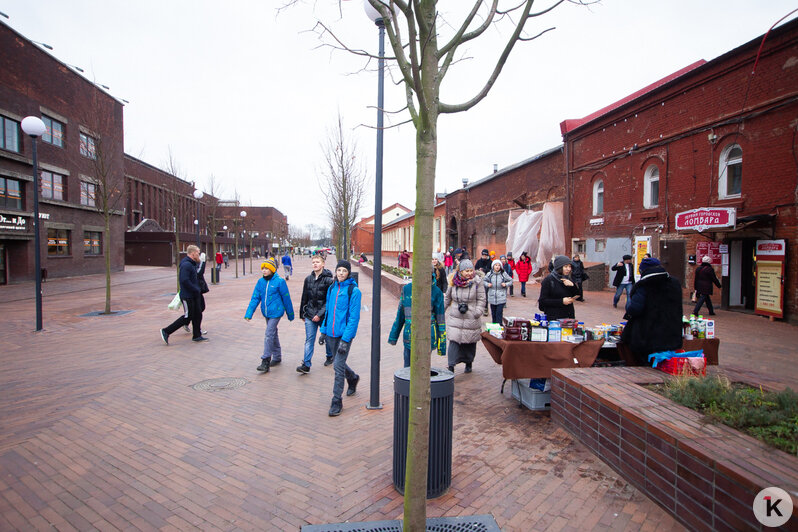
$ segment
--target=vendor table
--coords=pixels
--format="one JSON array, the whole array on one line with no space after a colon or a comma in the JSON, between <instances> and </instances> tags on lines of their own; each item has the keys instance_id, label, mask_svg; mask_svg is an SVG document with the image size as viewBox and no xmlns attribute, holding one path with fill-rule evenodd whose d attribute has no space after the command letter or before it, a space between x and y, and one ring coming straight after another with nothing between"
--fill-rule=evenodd
<instances>
[{"instance_id":1,"label":"vendor table","mask_svg":"<svg viewBox=\"0 0 798 532\"><path fill-rule=\"evenodd\" d=\"M501 365L504 379L538 378L551 378L551 369L560 368L589 367L593 364L604 342L603 340L592 340L579 343L561 342L545 342L509 341L495 337L484 331L481 336L482 342L495 362Z\"/></svg>"},{"instance_id":2,"label":"vendor table","mask_svg":"<svg viewBox=\"0 0 798 532\"><path fill-rule=\"evenodd\" d=\"M705 356L707 361L707 365L718 365L719 358L718 354L719 350L719 338L708 339L704 338L695 338L689 340L687 339L683 340L683 350L688 351L703 350ZM639 365L635 360L631 352L625 344L618 342L617 346L620 359L625 361L627 366L634 366Z\"/></svg>"}]
</instances>

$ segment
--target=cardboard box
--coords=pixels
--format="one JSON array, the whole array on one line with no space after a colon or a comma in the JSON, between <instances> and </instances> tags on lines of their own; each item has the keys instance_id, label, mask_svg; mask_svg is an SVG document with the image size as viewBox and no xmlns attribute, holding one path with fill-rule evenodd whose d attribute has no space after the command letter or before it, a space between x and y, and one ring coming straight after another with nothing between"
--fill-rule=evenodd
<instances>
[{"instance_id":1,"label":"cardboard box","mask_svg":"<svg viewBox=\"0 0 798 532\"><path fill-rule=\"evenodd\" d=\"M512 397L517 400L526 407L531 410L549 410L551 401L551 391L543 392L528 387L530 379L517 379L512 381Z\"/></svg>"}]
</instances>

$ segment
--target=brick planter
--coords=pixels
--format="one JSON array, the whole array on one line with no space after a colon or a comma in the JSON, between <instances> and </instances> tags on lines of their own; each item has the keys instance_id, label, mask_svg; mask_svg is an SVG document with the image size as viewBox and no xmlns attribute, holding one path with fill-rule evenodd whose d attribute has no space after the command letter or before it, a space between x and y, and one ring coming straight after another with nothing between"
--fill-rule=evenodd
<instances>
[{"instance_id":1,"label":"brick planter","mask_svg":"<svg viewBox=\"0 0 798 532\"><path fill-rule=\"evenodd\" d=\"M381 279L381 286L383 290L386 290L397 298L401 298L401 291L403 286L409 282L387 272L383 271ZM359 266L360 270L364 275L364 277L373 278L373 266L366 263L360 263ZM364 278L363 282L366 282Z\"/></svg>"},{"instance_id":2,"label":"brick planter","mask_svg":"<svg viewBox=\"0 0 798 532\"><path fill-rule=\"evenodd\" d=\"M798 458L772 448L729 427L707 423L700 413L679 405L640 385L665 382L666 375L653 368L584 368L552 370L551 416L611 467L691 530L724 530L763 529L751 511L755 495L767 486L779 487L792 494L794 507L798 507ZM784 388L761 376L723 368L722 372L732 380L769 389ZM798 530L798 519L794 516L783 526L785 530ZM719 368L713 367L708 370L715 374Z\"/></svg>"}]
</instances>

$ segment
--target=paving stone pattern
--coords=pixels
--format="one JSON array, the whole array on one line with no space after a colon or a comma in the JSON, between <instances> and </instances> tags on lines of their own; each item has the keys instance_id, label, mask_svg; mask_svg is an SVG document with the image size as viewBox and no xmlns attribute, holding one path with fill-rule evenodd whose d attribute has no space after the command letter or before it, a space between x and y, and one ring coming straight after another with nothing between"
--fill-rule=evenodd
<instances>
[{"instance_id":1,"label":"paving stone pattern","mask_svg":"<svg viewBox=\"0 0 798 532\"><path fill-rule=\"evenodd\" d=\"M345 397L342 416L328 418L333 369L322 365L323 355L318 351L310 374L303 376L294 371L301 359L305 328L298 322L280 322L283 362L266 375L256 372L265 326L259 318L246 323L243 317L256 277L234 277L232 266L222 272L222 284L210 287L204 323L210 342L196 344L180 329L165 346L157 333L178 315L166 307L177 284L174 269L134 267L113 276L113 309L134 311L122 316L77 317L104 307L104 276L49 280L44 286L44 332L34 333L33 284L0 286L0 343L3 363L0 391L0 530L112 530L117 529L298 530L301 525L402 518L402 500L391 484L393 404L392 372L402 366L401 346L388 346L387 338L398 300L384 294L381 316L383 341L380 392L383 410L368 410L371 308L371 283L365 282L360 331L352 346L349 363L362 377L355 397ZM453 471L451 490L428 503L428 517L492 514L503 530L682 530L681 526L544 414L518 408L508 389L500 395L501 370L480 345L472 375L457 368L455 384ZM577 311L609 315L611 294L590 293ZM294 304L300 301L301 279L311 270L308 258L297 258L289 286ZM212 391L192 388L198 382L222 378L247 380L242 387ZM507 313L534 312L537 289L530 287L530 299L512 298ZM755 364L778 367L789 357L777 351Z\"/></svg>"}]
</instances>

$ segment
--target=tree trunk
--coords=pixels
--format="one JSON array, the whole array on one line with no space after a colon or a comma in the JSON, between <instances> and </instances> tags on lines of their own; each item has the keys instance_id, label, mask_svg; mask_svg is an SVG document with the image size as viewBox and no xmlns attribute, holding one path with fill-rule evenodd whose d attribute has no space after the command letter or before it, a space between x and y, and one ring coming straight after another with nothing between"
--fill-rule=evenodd
<instances>
[{"instance_id":1,"label":"tree trunk","mask_svg":"<svg viewBox=\"0 0 798 532\"><path fill-rule=\"evenodd\" d=\"M180 288L179 275L180 253L180 245L179 232L175 228L175 253L176 275L177 291L179 292Z\"/></svg>"},{"instance_id":2,"label":"tree trunk","mask_svg":"<svg viewBox=\"0 0 798 532\"><path fill-rule=\"evenodd\" d=\"M103 239L103 243L105 250L105 262L106 284L106 293L104 314L111 314L111 268L110 245L109 239L110 231L110 212L105 212L105 238Z\"/></svg>"}]
</instances>

